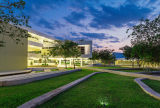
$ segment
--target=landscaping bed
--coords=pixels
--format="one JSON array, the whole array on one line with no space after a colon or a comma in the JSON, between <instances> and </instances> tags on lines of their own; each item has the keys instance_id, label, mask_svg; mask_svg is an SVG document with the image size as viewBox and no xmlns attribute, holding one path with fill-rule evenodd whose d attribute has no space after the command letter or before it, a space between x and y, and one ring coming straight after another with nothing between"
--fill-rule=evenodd
<instances>
[{"instance_id":1,"label":"landscaping bed","mask_svg":"<svg viewBox=\"0 0 160 108\"><path fill-rule=\"evenodd\" d=\"M152 80L147 79L145 80L140 80L152 89L157 92L160 93L160 81Z\"/></svg>"},{"instance_id":2,"label":"landscaping bed","mask_svg":"<svg viewBox=\"0 0 160 108\"><path fill-rule=\"evenodd\" d=\"M25 84L19 85L14 86L0 87L0 106L3 106L5 108L13 108L17 107L26 102L37 97L55 89L69 83L87 75L94 72L98 72L97 71L84 69L83 70L78 72L67 74L60 76L55 77L42 80L29 83Z\"/></svg>"},{"instance_id":3,"label":"landscaping bed","mask_svg":"<svg viewBox=\"0 0 160 108\"><path fill-rule=\"evenodd\" d=\"M104 107L103 105L104 103L106 107L113 108L159 108L160 106L160 101L152 97L144 92L139 86L139 85L134 82L135 77L132 77L117 75L109 73L102 73L94 75L85 81L62 93L54 97L50 100L43 104L37 107L40 108L55 108L53 107L62 108L97 108Z\"/></svg>"}]
</instances>

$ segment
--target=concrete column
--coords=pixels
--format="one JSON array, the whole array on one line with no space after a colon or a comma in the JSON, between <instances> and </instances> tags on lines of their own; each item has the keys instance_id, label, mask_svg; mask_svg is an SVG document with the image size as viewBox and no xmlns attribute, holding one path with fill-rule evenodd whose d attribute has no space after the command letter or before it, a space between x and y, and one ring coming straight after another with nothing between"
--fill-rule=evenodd
<instances>
[{"instance_id":1,"label":"concrete column","mask_svg":"<svg viewBox=\"0 0 160 108\"><path fill-rule=\"evenodd\" d=\"M61 59L59 59L59 67L61 67Z\"/></svg>"},{"instance_id":2,"label":"concrete column","mask_svg":"<svg viewBox=\"0 0 160 108\"><path fill-rule=\"evenodd\" d=\"M81 57L81 68L83 65L83 59Z\"/></svg>"},{"instance_id":3,"label":"concrete column","mask_svg":"<svg viewBox=\"0 0 160 108\"><path fill-rule=\"evenodd\" d=\"M70 60L70 67L71 65L71 58Z\"/></svg>"}]
</instances>

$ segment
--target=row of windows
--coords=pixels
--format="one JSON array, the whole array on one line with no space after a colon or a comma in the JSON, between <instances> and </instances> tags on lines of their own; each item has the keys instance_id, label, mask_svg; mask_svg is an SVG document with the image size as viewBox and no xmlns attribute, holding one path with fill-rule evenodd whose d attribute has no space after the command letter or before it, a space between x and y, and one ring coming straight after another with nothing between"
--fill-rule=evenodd
<instances>
[{"instance_id":1,"label":"row of windows","mask_svg":"<svg viewBox=\"0 0 160 108\"><path fill-rule=\"evenodd\" d=\"M45 63L45 60L34 60L34 63ZM46 63L55 63L57 61L53 60L46 60Z\"/></svg>"},{"instance_id":2,"label":"row of windows","mask_svg":"<svg viewBox=\"0 0 160 108\"><path fill-rule=\"evenodd\" d=\"M53 49L55 47L44 47L41 49Z\"/></svg>"},{"instance_id":3,"label":"row of windows","mask_svg":"<svg viewBox=\"0 0 160 108\"><path fill-rule=\"evenodd\" d=\"M28 51L28 53L36 54L40 54L42 52L40 51Z\"/></svg>"}]
</instances>

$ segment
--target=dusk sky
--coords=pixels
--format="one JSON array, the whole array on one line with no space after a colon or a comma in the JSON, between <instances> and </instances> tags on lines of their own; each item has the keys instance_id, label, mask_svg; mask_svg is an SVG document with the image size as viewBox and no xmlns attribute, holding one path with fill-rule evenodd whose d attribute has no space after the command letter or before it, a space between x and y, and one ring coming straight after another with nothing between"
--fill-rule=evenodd
<instances>
[{"instance_id":1,"label":"dusk sky","mask_svg":"<svg viewBox=\"0 0 160 108\"><path fill-rule=\"evenodd\" d=\"M126 30L134 25L140 24L138 20L142 18L146 19L147 18L152 20L160 14L160 0L23 0L27 3L24 10L26 15L30 15L31 19L29 20L30 24L34 30L38 31L58 39L64 39L77 40L81 39L92 40L93 44L93 47L98 46L102 48L107 47L110 49L115 49L115 52L123 52L119 48L129 44L130 47L130 38L126 39L129 34L126 34Z\"/></svg>"}]
</instances>

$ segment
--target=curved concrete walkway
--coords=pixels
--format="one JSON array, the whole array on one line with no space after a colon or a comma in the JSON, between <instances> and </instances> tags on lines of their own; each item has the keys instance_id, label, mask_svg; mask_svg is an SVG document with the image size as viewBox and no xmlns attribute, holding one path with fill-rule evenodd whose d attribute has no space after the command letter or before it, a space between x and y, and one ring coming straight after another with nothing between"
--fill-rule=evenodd
<instances>
[{"instance_id":1,"label":"curved concrete walkway","mask_svg":"<svg viewBox=\"0 0 160 108\"><path fill-rule=\"evenodd\" d=\"M93 73L88 75L72 82L63 86L60 87L56 89L45 94L31 100L25 103L18 107L16 108L34 108L38 106L39 105L40 105L49 100L55 96L63 92L72 87L85 80L94 75L98 73L104 73L102 72L95 72ZM150 88L145 84L142 82L140 81L148 78L137 78L133 80L135 81L135 82L139 84L142 89L148 94L154 97L155 98L160 100L160 94L156 92Z\"/></svg>"},{"instance_id":2,"label":"curved concrete walkway","mask_svg":"<svg viewBox=\"0 0 160 108\"><path fill-rule=\"evenodd\" d=\"M24 74L29 73L33 70L21 70L17 71L12 71L0 72L0 77L3 76L15 75L20 74Z\"/></svg>"},{"instance_id":3,"label":"curved concrete walkway","mask_svg":"<svg viewBox=\"0 0 160 108\"><path fill-rule=\"evenodd\" d=\"M34 108L39 105L40 105L45 102L49 100L53 97L59 94L64 91L65 91L70 88L85 80L94 75L98 73L102 73L100 72L97 72L93 73L81 78L70 83L60 87L56 89L45 94L40 96L25 103L18 107L16 108Z\"/></svg>"},{"instance_id":4,"label":"curved concrete walkway","mask_svg":"<svg viewBox=\"0 0 160 108\"><path fill-rule=\"evenodd\" d=\"M76 72L76 71L80 71L82 69L74 69L76 70L61 71L55 71L47 72L33 73L18 75L8 76L0 77L0 86L6 86L17 85L31 82L44 79L53 77L69 73Z\"/></svg>"},{"instance_id":5,"label":"curved concrete walkway","mask_svg":"<svg viewBox=\"0 0 160 108\"><path fill-rule=\"evenodd\" d=\"M155 91L141 81L142 80L148 79L146 78L135 78L134 80L145 92L151 96L153 96L155 98L160 100L160 94Z\"/></svg>"}]
</instances>

